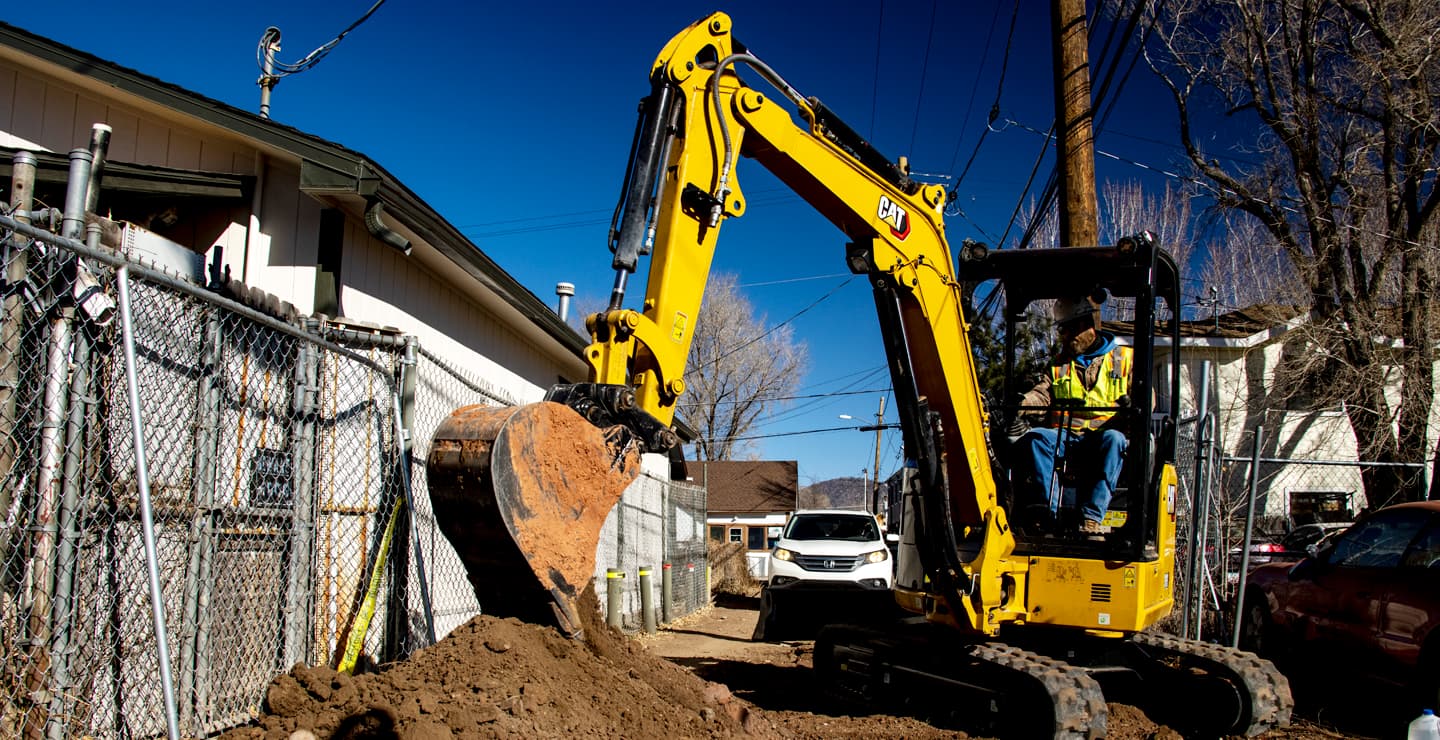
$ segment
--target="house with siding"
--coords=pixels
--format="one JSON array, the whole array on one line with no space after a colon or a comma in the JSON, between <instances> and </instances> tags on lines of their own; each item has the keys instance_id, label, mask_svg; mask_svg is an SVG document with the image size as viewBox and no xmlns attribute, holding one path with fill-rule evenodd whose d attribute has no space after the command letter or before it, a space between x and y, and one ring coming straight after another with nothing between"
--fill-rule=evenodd
<instances>
[{"instance_id":1,"label":"house with siding","mask_svg":"<svg viewBox=\"0 0 1440 740\"><path fill-rule=\"evenodd\" d=\"M1309 316L1286 306L1250 306L1202 320L1181 322L1181 416L1194 415L1203 387L1207 395L1206 407L1215 413L1216 425L1213 436L1221 456L1233 459L1221 465L1220 494L1237 510L1248 493L1248 460L1254 453L1254 430L1264 426L1260 457L1301 461L1353 462L1357 460L1356 439L1344 410L1337 404L1320 404L1303 388L1276 388L1276 369L1315 349L1302 341L1297 330ZM1291 523L1321 519L1346 520L1368 506L1383 504L1366 500L1359 467L1340 465L1264 463L1257 489L1257 516L1265 527L1276 529ZM1440 429L1440 404L1432 408L1426 449L1433 452ZM1398 366L1386 372L1394 381L1386 390L1393 409L1399 398ZM1417 473L1429 480L1432 470L1428 465ZM1382 352L1389 340L1376 340ZM1437 362L1435 379L1440 385L1440 366ZM1157 337L1157 344L1168 347L1168 341ZM1208 382L1201 381L1208 366Z\"/></svg>"},{"instance_id":2,"label":"house with siding","mask_svg":"<svg viewBox=\"0 0 1440 740\"><path fill-rule=\"evenodd\" d=\"M762 578L767 575L768 554L790 514L795 511L798 492L798 465L796 461L699 461L686 463L687 475L693 482L707 490L707 528L710 541L742 543L745 549L749 570L754 577Z\"/></svg>"}]
</instances>

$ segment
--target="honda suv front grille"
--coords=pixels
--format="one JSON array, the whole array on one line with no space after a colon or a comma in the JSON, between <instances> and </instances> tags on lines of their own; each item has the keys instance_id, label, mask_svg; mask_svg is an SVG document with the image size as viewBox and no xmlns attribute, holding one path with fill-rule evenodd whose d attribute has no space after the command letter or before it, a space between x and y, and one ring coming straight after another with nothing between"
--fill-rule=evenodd
<instances>
[{"instance_id":1,"label":"honda suv front grille","mask_svg":"<svg viewBox=\"0 0 1440 740\"><path fill-rule=\"evenodd\" d=\"M856 570L862 562L861 556L840 556L800 555L796 554L795 561L803 570L818 572L850 572Z\"/></svg>"}]
</instances>

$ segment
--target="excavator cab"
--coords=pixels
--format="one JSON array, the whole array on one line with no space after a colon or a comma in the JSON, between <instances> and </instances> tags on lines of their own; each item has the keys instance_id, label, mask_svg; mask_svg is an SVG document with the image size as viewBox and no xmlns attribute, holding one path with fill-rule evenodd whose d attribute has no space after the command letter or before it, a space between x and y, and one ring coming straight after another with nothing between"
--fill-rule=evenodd
<instances>
[{"instance_id":1,"label":"excavator cab","mask_svg":"<svg viewBox=\"0 0 1440 740\"><path fill-rule=\"evenodd\" d=\"M984 305L971 308L972 322L987 320L981 313L994 309L1003 342L1003 373L985 390L992 414L991 437L998 488L1016 534L1017 554L1089 555L1134 562L1154 562L1162 547L1159 514L1174 511L1174 501L1160 501L1163 466L1174 463L1179 396L1178 319L1180 302L1179 271L1174 259L1143 232L1111 246L997 251L962 249L959 273ZM1083 296L1098 305L1102 319L1099 330L1130 349L1129 392L1114 406L1086 407L1053 399L1046 407L1022 407L1015 401L1049 373L1057 355L1051 305ZM1098 535L1079 532L1079 498L1099 475L1099 461L1085 458L1099 453L1089 449L1055 450L1048 479L1037 481L1030 450L1019 442L1030 425L1066 426L1078 416L1109 417L1101 428L1121 431L1126 441L1120 473Z\"/></svg>"}]
</instances>

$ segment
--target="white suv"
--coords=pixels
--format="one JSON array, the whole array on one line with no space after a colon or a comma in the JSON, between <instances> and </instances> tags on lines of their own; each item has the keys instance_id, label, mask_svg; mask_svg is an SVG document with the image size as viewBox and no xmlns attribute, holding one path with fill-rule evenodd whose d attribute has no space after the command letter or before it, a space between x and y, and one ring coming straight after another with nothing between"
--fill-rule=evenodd
<instances>
[{"instance_id":1,"label":"white suv","mask_svg":"<svg viewBox=\"0 0 1440 740\"><path fill-rule=\"evenodd\" d=\"M893 562L880 526L872 514L861 511L833 510L797 511L789 520L770 555L767 587L774 590L843 589L853 588L870 591L889 591L893 585Z\"/></svg>"}]
</instances>

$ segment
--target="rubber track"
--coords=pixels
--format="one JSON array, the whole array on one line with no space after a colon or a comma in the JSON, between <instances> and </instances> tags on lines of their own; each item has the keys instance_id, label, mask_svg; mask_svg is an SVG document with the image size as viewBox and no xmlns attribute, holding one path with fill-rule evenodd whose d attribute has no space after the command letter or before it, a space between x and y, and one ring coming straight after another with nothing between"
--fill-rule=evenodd
<instances>
[{"instance_id":1,"label":"rubber track","mask_svg":"<svg viewBox=\"0 0 1440 740\"><path fill-rule=\"evenodd\" d=\"M1037 683L1048 695L1054 708L1055 722L1052 735L1058 740L1094 740L1105 737L1107 731L1108 707L1100 686L1087 672L1068 663L1013 646L995 643L970 645L962 650L967 657L1004 669L1017 678L1022 677ZM872 703L873 698L843 682L833 682L831 687L852 698ZM951 672L950 676L960 680L967 678ZM916 668L900 664L895 667ZM886 651L882 649L876 655L883 655Z\"/></svg>"},{"instance_id":2,"label":"rubber track","mask_svg":"<svg viewBox=\"0 0 1440 740\"><path fill-rule=\"evenodd\" d=\"M1219 666L1239 677L1248 696L1250 705L1250 725L1237 733L1252 736L1289 723L1294 703L1288 680L1271 662L1252 653L1232 648L1155 633L1137 633L1132 638L1138 644Z\"/></svg>"},{"instance_id":3,"label":"rubber track","mask_svg":"<svg viewBox=\"0 0 1440 740\"><path fill-rule=\"evenodd\" d=\"M1054 737L1058 740L1091 740L1104 737L1107 731L1108 707L1099 684L1085 671L1062 661L1012 646L1000 644L974 645L972 656L1003 667L1039 682L1051 698L1055 713Z\"/></svg>"}]
</instances>

